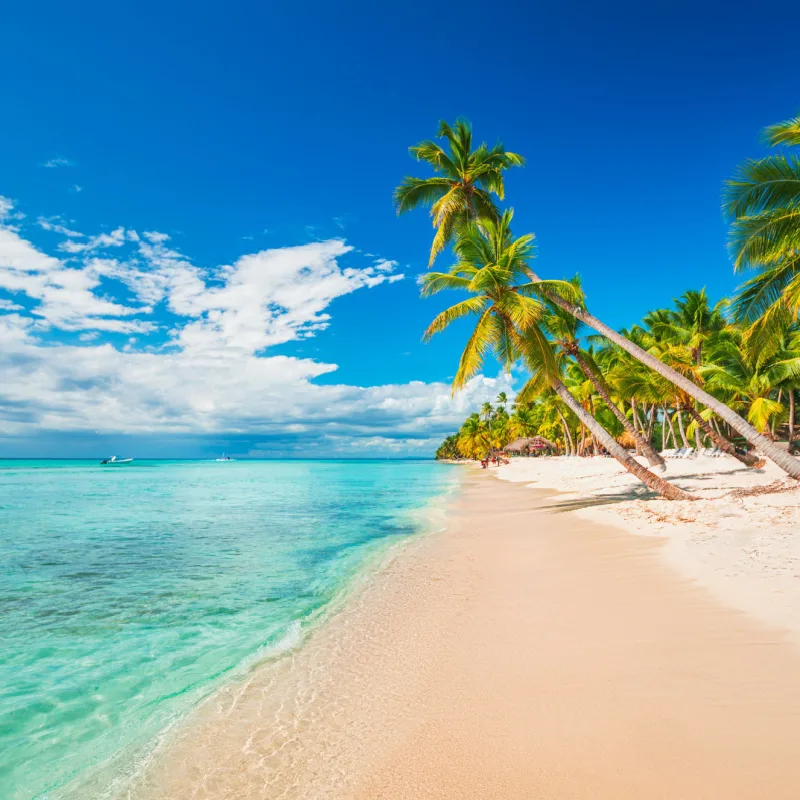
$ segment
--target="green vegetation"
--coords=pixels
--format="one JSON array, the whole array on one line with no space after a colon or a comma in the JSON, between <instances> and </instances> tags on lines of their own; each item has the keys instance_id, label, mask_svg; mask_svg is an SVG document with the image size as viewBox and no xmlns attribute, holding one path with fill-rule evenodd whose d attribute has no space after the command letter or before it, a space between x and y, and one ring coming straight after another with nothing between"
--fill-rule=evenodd
<instances>
[{"instance_id":1,"label":"green vegetation","mask_svg":"<svg viewBox=\"0 0 800 800\"><path fill-rule=\"evenodd\" d=\"M647 485L669 499L686 499L686 495L629 456L628 447L646 456L652 469L665 468L658 449L708 445L721 449L755 468L765 463L753 450L771 459L790 476L800 479L800 462L775 442L783 434L794 444L796 392L800 384L800 158L780 153L742 166L737 177L727 184L725 209L731 217L731 246L735 268L759 270L734 299L711 305L704 291L687 291L670 308L653 311L628 331L615 331L589 313L578 277L569 281L543 280L533 271L533 234L513 236L513 210L499 210L493 198L504 199L503 171L524 161L498 144L490 150L484 143L473 150L470 124L460 119L453 128L441 122L439 135L449 143L449 156L432 141L411 148L412 155L431 164L437 175L431 178L406 178L394 194L399 214L421 204L431 206L435 234L430 263L451 242L456 263L446 272L431 271L422 278L423 297L452 289L469 295L437 315L424 334L425 341L460 318L475 318L452 385L455 392L481 370L485 356L491 352L505 370L520 362L530 375L509 415L505 395L468 418L458 433L445 439L436 455L440 458L479 458L517 438L541 434L555 443L563 454L606 451ZM774 145L800 145L800 117L767 129L767 139Z\"/></svg>"}]
</instances>

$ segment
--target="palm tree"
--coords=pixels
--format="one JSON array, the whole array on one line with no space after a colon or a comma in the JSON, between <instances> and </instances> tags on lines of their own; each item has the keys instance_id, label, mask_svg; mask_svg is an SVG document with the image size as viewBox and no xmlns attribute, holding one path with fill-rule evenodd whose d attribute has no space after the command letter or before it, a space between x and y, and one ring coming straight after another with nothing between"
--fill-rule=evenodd
<instances>
[{"instance_id":1,"label":"palm tree","mask_svg":"<svg viewBox=\"0 0 800 800\"><path fill-rule=\"evenodd\" d=\"M461 457L461 453L458 446L458 435L450 435L452 436L447 436L437 450L435 456L437 460L454 460Z\"/></svg>"},{"instance_id":2,"label":"palm tree","mask_svg":"<svg viewBox=\"0 0 800 800\"><path fill-rule=\"evenodd\" d=\"M496 402L505 410L508 400L507 396L505 392L499 392Z\"/></svg>"},{"instance_id":3,"label":"palm tree","mask_svg":"<svg viewBox=\"0 0 800 800\"><path fill-rule=\"evenodd\" d=\"M525 291L527 295L538 294L574 316L682 390L692 398L707 406L752 445L757 448L793 478L800 480L800 462L760 433L743 418L687 378L592 315L585 306L558 291L551 281L544 281L525 264L525 270L530 281ZM437 231L432 248L431 261L453 235L457 220L481 217L481 207L485 205L475 187L468 193L466 180L456 177L462 173L451 169L455 162L448 157L449 166L429 147L435 143L422 143L419 147L427 160L435 166L438 161L450 177L438 179L439 183L423 189L421 179L406 179L395 193L399 214L422 203L434 203L432 210ZM502 349L506 336L501 332L502 326L485 310L483 297L475 297L447 311L461 317L471 313L484 313L464 353L461 365L480 366L483 353L489 345ZM437 291L444 288L457 288L456 278L465 276L444 276L452 279L452 284L446 287L444 277L441 283L432 282ZM466 144L472 142L464 133L459 152L468 160ZM498 174L502 178L502 170L513 164L504 160ZM453 320L439 320L439 331ZM513 163L522 164L521 156L514 155ZM534 236L520 237L528 240L526 247L530 246ZM507 159L508 154L501 148L500 158ZM502 198L502 194L491 187L486 187ZM464 384L456 380L454 390ZM502 190L502 183L493 183ZM451 144L457 138L453 133Z\"/></svg>"},{"instance_id":4,"label":"palm tree","mask_svg":"<svg viewBox=\"0 0 800 800\"><path fill-rule=\"evenodd\" d=\"M458 434L457 442L459 450L468 457L474 459L484 456L488 449L489 445L489 440L485 424L483 423L478 414L472 414L465 422Z\"/></svg>"},{"instance_id":5,"label":"palm tree","mask_svg":"<svg viewBox=\"0 0 800 800\"><path fill-rule=\"evenodd\" d=\"M510 415L508 427L509 434L514 438L527 438L536 435L538 427L533 411L529 407L520 406Z\"/></svg>"},{"instance_id":6,"label":"palm tree","mask_svg":"<svg viewBox=\"0 0 800 800\"><path fill-rule=\"evenodd\" d=\"M457 225L482 217L498 217L499 213L492 197L504 198L504 171L513 166L522 166L525 162L520 155L507 151L500 142L491 148L482 142L474 151L470 124L467 120L459 118L452 127L444 121L439 122L438 138L447 140L448 153L436 142L428 140L410 148L411 156L429 164L437 174L427 178L406 177L393 193L397 213L401 214L418 206L430 206L433 226L436 230L430 253L429 267L437 255L451 240Z\"/></svg>"},{"instance_id":7,"label":"palm tree","mask_svg":"<svg viewBox=\"0 0 800 800\"><path fill-rule=\"evenodd\" d=\"M750 159L740 166L736 176L726 184L724 209L732 219L729 244L736 272L751 268L757 268L759 273L744 284L735 302L735 311L738 319L749 324L756 324L756 334L761 329L768 331L773 323L783 327L796 320L800 309L800 158L793 153L780 152L760 159ZM800 115L769 127L764 131L765 142L774 147L782 145L800 146Z\"/></svg>"},{"instance_id":8,"label":"palm tree","mask_svg":"<svg viewBox=\"0 0 800 800\"><path fill-rule=\"evenodd\" d=\"M524 343L520 348L524 361L532 376L519 395L523 400L528 399L547 388L552 389L563 402L592 434L594 440L599 442L617 461L649 488L657 492L667 500L690 500L694 498L679 488L661 478L636 461L575 398L570 392L559 375L552 344L534 324L520 335Z\"/></svg>"},{"instance_id":9,"label":"palm tree","mask_svg":"<svg viewBox=\"0 0 800 800\"><path fill-rule=\"evenodd\" d=\"M772 421L784 413L784 407L774 396L781 386L791 385L800 375L800 351L794 338L784 342L771 353L757 352L747 345L744 335L737 331L733 339L721 343L715 348L714 363L705 367L704 372L709 386L726 394L732 404L742 408L748 419L758 430L767 435Z\"/></svg>"},{"instance_id":10,"label":"palm tree","mask_svg":"<svg viewBox=\"0 0 800 800\"><path fill-rule=\"evenodd\" d=\"M715 349L718 344L729 341L735 333L715 313L704 314L702 293L687 293L676 303L677 311L661 310L646 314L645 323L648 327L634 326L629 336L637 341L661 362L683 375L691 378L695 384L704 383L702 363L704 347ZM706 434L716 447L749 467L760 468L766 462L751 452L741 452L709 423L714 414L709 408L700 412L689 394L660 377L636 369L630 361L627 370L621 380L628 391L659 401L666 397L676 409L679 430L684 447L688 447L687 433L695 432L698 450L701 445L701 432ZM682 412L686 411L694 423L684 431ZM684 313L691 305L694 309L692 313ZM717 320L704 324L698 320Z\"/></svg>"},{"instance_id":11,"label":"palm tree","mask_svg":"<svg viewBox=\"0 0 800 800\"><path fill-rule=\"evenodd\" d=\"M579 340L581 323L572 315L555 305L550 304L544 323L547 331L566 355L573 358L605 404L632 437L646 457L650 465L664 469L665 465L664 459L658 454L649 442L644 439L612 400L591 353L581 348ZM577 275L571 282L579 290L581 285Z\"/></svg>"},{"instance_id":12,"label":"palm tree","mask_svg":"<svg viewBox=\"0 0 800 800\"><path fill-rule=\"evenodd\" d=\"M800 480L800 461L768 439L732 409L695 384L687 377L661 361L655 356L608 326L592 315L584 307L561 296L547 287L542 287L541 294L558 306L601 334L690 397L708 407L751 444L793 478ZM532 282L540 280L536 274L529 270L528 274Z\"/></svg>"},{"instance_id":13,"label":"palm tree","mask_svg":"<svg viewBox=\"0 0 800 800\"><path fill-rule=\"evenodd\" d=\"M529 368L535 368L541 382L536 388L551 388L602 445L629 471L651 488L669 499L690 499L686 493L655 475L632 458L578 402L563 383L552 346L539 326L545 308L535 295L541 292L561 292L572 298L576 296L575 288L568 282L553 281L532 283L522 281L528 269L526 260L533 255L531 234L513 239L510 228L513 212L505 211L500 219L484 218L479 223L471 222L461 228L454 247L458 260L448 273L431 272L422 277L423 297L445 289L460 288L474 295L438 314L424 334L425 341L444 329L455 320L468 315L479 317L462 355L453 383L453 391L459 390L480 368L486 352L491 349L503 367L508 368L522 356Z\"/></svg>"}]
</instances>

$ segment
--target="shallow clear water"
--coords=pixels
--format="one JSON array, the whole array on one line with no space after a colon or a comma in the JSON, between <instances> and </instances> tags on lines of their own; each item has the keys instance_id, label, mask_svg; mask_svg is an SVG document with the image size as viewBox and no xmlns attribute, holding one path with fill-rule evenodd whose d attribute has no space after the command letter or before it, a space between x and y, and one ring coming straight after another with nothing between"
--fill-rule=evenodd
<instances>
[{"instance_id":1,"label":"shallow clear water","mask_svg":"<svg viewBox=\"0 0 800 800\"><path fill-rule=\"evenodd\" d=\"M142 461L111 468L84 461L0 461L0 798L87 796L85 787L130 773L162 732L216 688L298 636L298 627L313 618L347 583L372 552L420 529L424 518L415 512L453 485L453 470L431 462L215 462Z\"/></svg>"}]
</instances>

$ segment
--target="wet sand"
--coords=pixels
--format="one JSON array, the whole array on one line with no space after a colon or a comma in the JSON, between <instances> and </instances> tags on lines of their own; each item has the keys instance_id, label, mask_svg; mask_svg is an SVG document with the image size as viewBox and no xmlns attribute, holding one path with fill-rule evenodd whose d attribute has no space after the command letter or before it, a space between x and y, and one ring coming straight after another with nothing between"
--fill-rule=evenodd
<instances>
[{"instance_id":1,"label":"wet sand","mask_svg":"<svg viewBox=\"0 0 800 800\"><path fill-rule=\"evenodd\" d=\"M549 510L545 493L507 484L481 471L464 475L464 487L449 510L447 530L415 539L337 615L291 656L255 670L247 684L231 688L206 705L157 757L131 796L151 798L519 798L708 799L713 798L800 798L800 651L780 632L719 604L706 591L669 569L657 554L661 543Z\"/></svg>"}]
</instances>

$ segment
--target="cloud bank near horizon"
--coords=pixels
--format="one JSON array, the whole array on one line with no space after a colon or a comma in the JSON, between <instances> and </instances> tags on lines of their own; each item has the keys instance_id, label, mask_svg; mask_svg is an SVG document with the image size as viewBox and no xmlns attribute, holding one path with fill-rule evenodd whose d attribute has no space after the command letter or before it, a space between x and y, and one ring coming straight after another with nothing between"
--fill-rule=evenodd
<instances>
[{"instance_id":1,"label":"cloud bank near horizon","mask_svg":"<svg viewBox=\"0 0 800 800\"><path fill-rule=\"evenodd\" d=\"M363 255L341 238L244 254L228 265L198 266L172 245L168 234L118 227L92 235L74 229L74 224L60 218L29 219L7 198L0 198L0 437L6 444L41 434L86 431L101 435L230 436L251 440L251 455L272 453L278 441L282 452L327 455L419 455L432 453L442 436L453 430L479 401L511 389L511 378L478 376L454 399L447 384L418 382L373 386L315 383L313 379L337 371L336 363L269 353L272 347L313 337L331 325L330 304L345 295L404 279L395 262ZM53 240L45 250L30 240L34 231Z\"/></svg>"}]
</instances>

